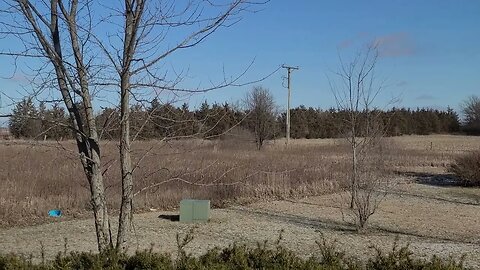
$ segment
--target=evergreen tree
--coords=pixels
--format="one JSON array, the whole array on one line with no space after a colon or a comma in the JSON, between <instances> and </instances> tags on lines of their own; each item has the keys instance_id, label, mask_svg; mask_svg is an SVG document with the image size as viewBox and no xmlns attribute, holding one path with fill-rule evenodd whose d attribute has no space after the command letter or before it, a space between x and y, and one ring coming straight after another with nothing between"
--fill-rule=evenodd
<instances>
[{"instance_id":1,"label":"evergreen tree","mask_svg":"<svg viewBox=\"0 0 480 270\"><path fill-rule=\"evenodd\" d=\"M42 116L42 129L44 134L47 139L62 140L62 139L71 138L72 132L68 127L69 126L68 119L63 108L56 102L50 109L44 109L40 105L39 109L40 115L43 109L44 110L44 116Z\"/></svg>"},{"instance_id":2,"label":"evergreen tree","mask_svg":"<svg viewBox=\"0 0 480 270\"><path fill-rule=\"evenodd\" d=\"M16 104L14 109L12 111L12 115L9 120L9 125L10 131L15 138L33 138L37 136L41 133L41 120L39 119L39 115L32 98L25 98Z\"/></svg>"}]
</instances>

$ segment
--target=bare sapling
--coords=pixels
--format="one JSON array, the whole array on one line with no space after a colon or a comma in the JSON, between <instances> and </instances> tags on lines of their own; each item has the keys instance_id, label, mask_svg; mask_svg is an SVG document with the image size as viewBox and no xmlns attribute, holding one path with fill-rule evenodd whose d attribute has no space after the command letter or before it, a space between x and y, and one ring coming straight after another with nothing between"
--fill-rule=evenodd
<instances>
[{"instance_id":1,"label":"bare sapling","mask_svg":"<svg viewBox=\"0 0 480 270\"><path fill-rule=\"evenodd\" d=\"M350 62L344 62L340 56L341 65L338 71L334 73L335 79L329 79L331 89L336 101L338 110L344 112L343 124L340 128L340 133L349 147L349 177L347 190L349 205L349 212L354 218L357 230L361 231L365 229L369 218L374 214L387 191L388 181L383 164L383 155L387 148L383 147L383 143L388 119L382 119L380 111L375 108L374 102L383 89L382 84L377 81L375 70L378 59L378 51L377 44L367 46L364 50L357 53Z\"/></svg>"}]
</instances>

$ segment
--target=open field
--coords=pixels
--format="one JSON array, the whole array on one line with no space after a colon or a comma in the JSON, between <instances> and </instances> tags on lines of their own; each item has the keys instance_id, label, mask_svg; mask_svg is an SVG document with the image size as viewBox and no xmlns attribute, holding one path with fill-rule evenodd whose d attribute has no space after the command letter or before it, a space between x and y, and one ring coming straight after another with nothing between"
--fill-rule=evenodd
<instances>
[{"instance_id":1,"label":"open field","mask_svg":"<svg viewBox=\"0 0 480 270\"><path fill-rule=\"evenodd\" d=\"M140 162L134 173L136 184L135 206L138 211L152 209L170 209L177 206L180 199L185 197L210 198L214 206L222 206L231 201L247 202L271 198L283 198L327 193L338 189L344 178L344 164L340 162L346 150L339 146L299 147L291 149L271 149L260 152L254 150L254 144L232 145L227 142L216 143L209 141L179 141L168 143L153 141L142 141L134 145L134 163ZM15 142L5 142L0 146L2 167L0 173L0 188L3 192L0 196L0 222L3 226L22 225L45 222L48 209L57 208L62 209L68 218L89 215L89 205L88 185L77 158L74 153L74 145L70 142L59 144L53 142L38 144ZM115 158L116 146L111 142L103 142L104 175L107 194L111 200L109 204L111 209L118 209L121 186L117 160Z\"/></svg>"},{"instance_id":2,"label":"open field","mask_svg":"<svg viewBox=\"0 0 480 270\"><path fill-rule=\"evenodd\" d=\"M177 141L168 143L155 141L141 141L134 144L135 162L141 161L135 171L137 193L135 200L136 210L141 211L152 209L173 209L183 197L210 198L215 206L224 206L230 203L246 203L260 200L292 198L330 193L339 189L344 185L348 170L346 169L347 149L342 140L327 139L323 140L294 140L287 150L282 140L271 142L265 151L257 152L252 143L229 141ZM56 208L62 209L68 218L90 216L88 187L75 152L73 142L48 142L0 141L0 191L0 226L28 225L48 221L46 214L49 209ZM436 135L432 136L407 136L387 139L384 161L392 170L407 172L433 172L442 174L454 157L466 151L480 148L480 139L476 137ZM103 165L107 191L112 199L109 203L111 209L116 209L119 201L120 186L117 161L114 157L117 150L115 142L102 142Z\"/></svg>"},{"instance_id":3,"label":"open field","mask_svg":"<svg viewBox=\"0 0 480 270\"><path fill-rule=\"evenodd\" d=\"M253 151L253 145L228 142L196 141L164 143L152 141L139 142L134 145L136 160L142 160L136 172L137 180L135 204L139 213L134 217L136 241L133 249L149 248L154 243L154 250L174 252L176 247L175 236L177 232L185 233L192 226L159 218L160 215L173 215L180 199L186 197L207 198L222 209L213 209L212 220L207 224L195 225L195 239L187 249L196 254L218 245L226 245L236 242L251 244L264 240L275 241L280 230L285 229L284 245L305 255L315 252L315 242L322 233L329 239L335 239L352 254L374 254L368 247L373 244L389 250L398 235L400 243L410 242L413 250L426 255L459 256L467 254L467 264L480 268L480 227L477 220L480 215L480 189L453 186L451 177L445 170L455 157L462 153L480 148L480 137L436 135L432 136L409 136L386 139L384 161L392 171L394 188L371 220L371 230L366 234L357 234L342 210L344 205L340 190L345 185L347 149L341 140L295 140L287 149L282 141L271 142L265 151ZM69 250L87 251L96 249L92 220L88 219L88 190L70 141L60 144L52 142L34 144L22 141L3 141L0 146L2 166L0 170L0 220L3 227L0 231L0 251L32 254L38 258L40 251L40 241L44 246L47 257L64 250L64 238ZM111 142L104 142L104 157L105 175L109 193L115 198L110 203L111 209L118 205L119 184L114 169L118 164L112 158L117 147ZM52 207L64 210L65 216L53 223L45 215ZM35 226L28 226L36 223L47 223Z\"/></svg>"}]
</instances>

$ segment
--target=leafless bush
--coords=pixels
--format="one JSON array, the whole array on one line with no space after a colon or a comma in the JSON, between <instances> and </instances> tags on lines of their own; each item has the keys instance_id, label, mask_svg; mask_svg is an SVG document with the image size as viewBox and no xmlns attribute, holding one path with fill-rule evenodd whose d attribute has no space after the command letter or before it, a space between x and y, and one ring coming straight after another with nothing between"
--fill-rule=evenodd
<instances>
[{"instance_id":1,"label":"leafless bush","mask_svg":"<svg viewBox=\"0 0 480 270\"><path fill-rule=\"evenodd\" d=\"M376 212L380 204L387 194L390 187L389 175L382 162L380 156L375 156L363 161L359 167L361 168L358 172L358 188L355 195L354 200L355 207L352 210L358 230L361 231L365 229L369 218Z\"/></svg>"},{"instance_id":2,"label":"leafless bush","mask_svg":"<svg viewBox=\"0 0 480 270\"><path fill-rule=\"evenodd\" d=\"M456 175L456 176L460 181L460 183L466 186L480 186L480 151L474 151L476 152L471 152L456 158L453 164L451 164L448 170Z\"/></svg>"},{"instance_id":3,"label":"leafless bush","mask_svg":"<svg viewBox=\"0 0 480 270\"><path fill-rule=\"evenodd\" d=\"M340 202L343 215L347 217L349 222L354 224L359 232L363 231L367 228L368 220L377 210L379 206L392 187L391 176L391 170L388 169L388 162L387 156L391 155L392 147L390 143L387 144L385 138L378 138L369 142L368 146L357 153L357 159L355 191L354 196L352 196L350 182L348 186L347 193L342 193ZM348 177L351 180L353 172L351 169L352 161L347 163ZM353 207L343 207L350 204L353 199Z\"/></svg>"}]
</instances>

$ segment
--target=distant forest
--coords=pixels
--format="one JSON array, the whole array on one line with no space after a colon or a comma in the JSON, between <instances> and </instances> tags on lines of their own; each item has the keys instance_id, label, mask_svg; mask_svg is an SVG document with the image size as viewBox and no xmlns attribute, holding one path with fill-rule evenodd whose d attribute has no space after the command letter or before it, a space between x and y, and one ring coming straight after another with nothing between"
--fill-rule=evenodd
<instances>
[{"instance_id":1,"label":"distant forest","mask_svg":"<svg viewBox=\"0 0 480 270\"><path fill-rule=\"evenodd\" d=\"M155 98L148 106L134 105L131 109L131 125L132 133L136 139L177 138L193 137L211 139L222 138L231 134L241 134L246 136L253 132L252 121L247 110L226 103L222 104L203 102L198 109L191 110L186 103L180 106L175 106L171 104L162 104ZM44 102L37 105L30 99L24 99L14 107L9 123L10 132L16 138L63 140L72 138L73 134L64 108L56 104L47 108ZM385 111L376 111L381 117L387 136L395 136L415 134L424 135L442 133L448 134L462 132L462 126L457 113L453 109L442 110L423 108L412 109L402 108L393 108ZM335 109L324 110L310 107L301 106L291 109L291 138L329 138L342 136L342 128L345 124L345 117L348 112ZM117 139L119 135L119 110L112 108L103 108L96 116L96 122L100 130L102 139ZM275 114L275 122L271 138L285 136L286 112Z\"/></svg>"}]
</instances>

